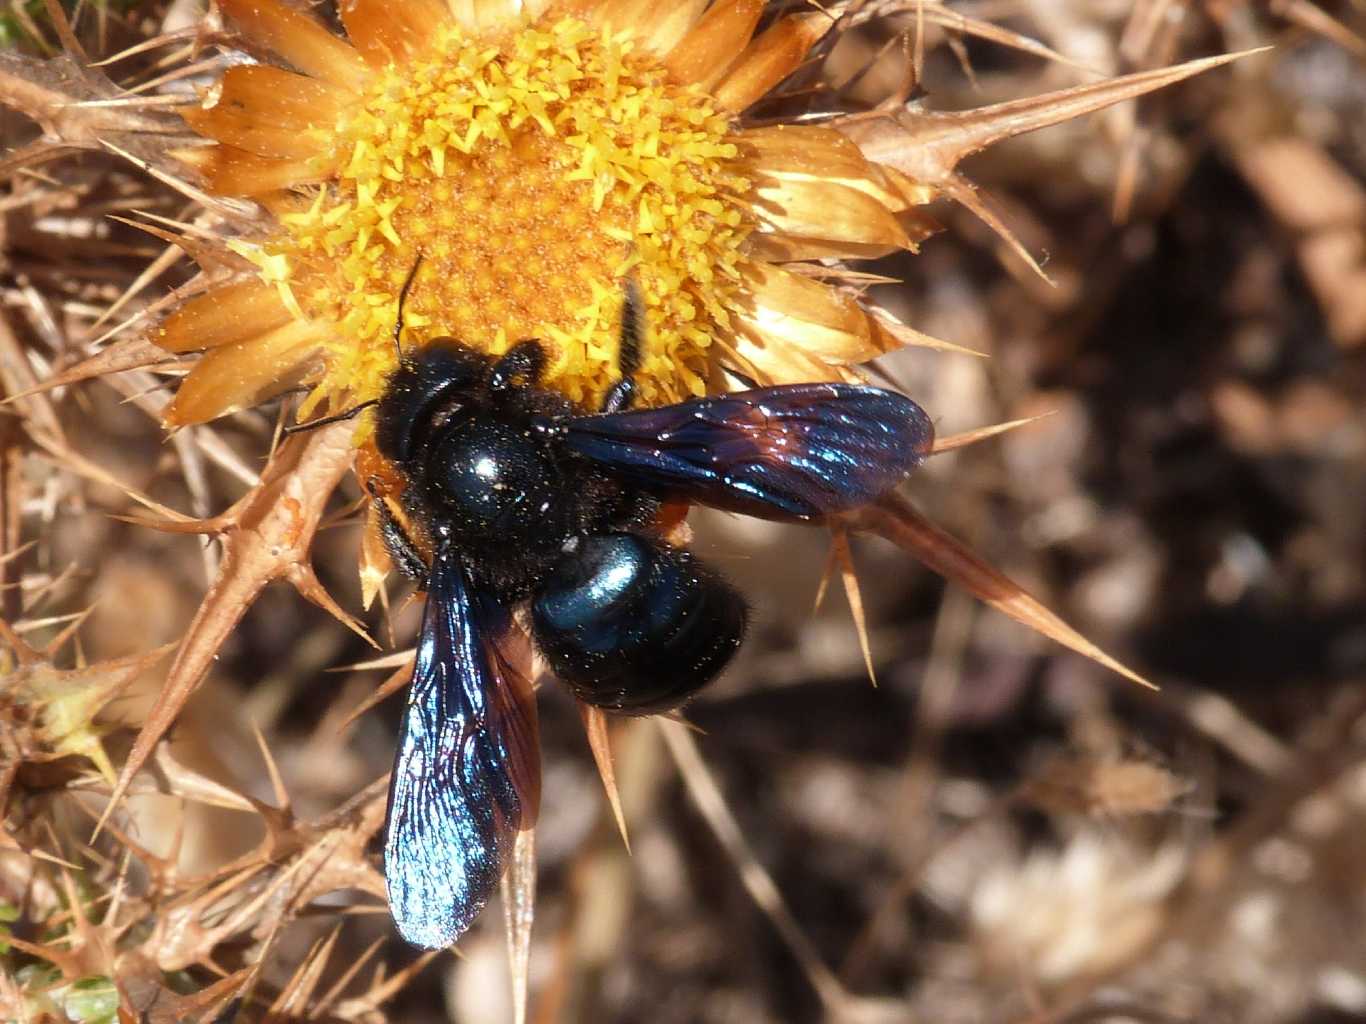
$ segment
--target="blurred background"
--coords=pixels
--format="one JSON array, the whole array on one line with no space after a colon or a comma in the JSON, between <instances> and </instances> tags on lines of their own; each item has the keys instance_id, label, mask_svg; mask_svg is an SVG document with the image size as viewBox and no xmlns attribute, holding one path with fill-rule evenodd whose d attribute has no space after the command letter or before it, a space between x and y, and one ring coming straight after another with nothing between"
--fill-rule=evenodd
<instances>
[{"instance_id":1,"label":"blurred background","mask_svg":"<svg viewBox=\"0 0 1366 1024\"><path fill-rule=\"evenodd\" d=\"M743 588L755 606L752 636L734 667L685 711L690 733L628 720L612 733L630 852L624 848L568 692L548 680L540 699L545 777L530 984L532 1021L797 1022L824 1020L1320 1023L1366 1020L1366 49L1361 3L985 0L941 6L924 22L919 99L936 111L979 107L1088 82L1087 72L969 32L956 16L1032 38L1083 67L1112 75L1255 46L1275 48L1122 107L1002 143L964 164L1050 278L1045 282L970 213L945 201L929 208L945 229L912 254L862 268L906 283L874 286L871 297L913 327L991 358L905 349L881 366L948 434L1043 415L1006 435L935 456L905 488L921 510L1161 690L1148 692L987 609L881 540L854 537L853 550L877 686L871 684L839 574L815 609L831 546L826 531L695 512L695 548ZM24 769L10 794L0 865L0 904L22 940L25 907L88 897L94 921L121 898L169 908L184 886L259 848L271 818L241 797L278 807L275 771L297 821L345 831L331 815L389 770L400 701L343 724L393 669L350 669L376 653L288 586L273 586L248 611L130 800L127 828L86 849L98 783L63 761ZM128 686L106 710L105 747L119 765L166 672L137 659L184 636L220 552L196 538L135 525L128 488L189 515L213 516L242 496L268 449L277 411L269 407L213 424L210 451L158 427L166 382L139 371L65 388L0 411L4 617L36 649L80 621L53 660L64 671L129 658ZM109 318L105 314L164 247L109 214L184 215L185 201L110 153L60 154L36 164L12 159L38 135L31 121L0 108L0 373L11 396L81 360L106 330L190 276L189 263L167 261ZM334 891L267 936L247 917L193 946L175 969L141 963L164 919L105 936L124 979L190 994L267 953L256 987L266 1004L311 970L308 994L270 1020L503 1021L511 1015L502 913L485 913L458 951L419 966L374 899ZM877 102L902 75L897 36L917 24L913 5L881 3L830 52L823 74L839 82L863 70L850 101ZM313 551L318 577L343 606L359 615L357 485L348 480ZM96 7L77 21L91 54L111 54L159 31L194 24L194 8L150 2ZM13 946L0 957L14 1019L83 1019L53 964ZM14 2L0 17L10 51L43 58L59 46L43 5ZM364 620L388 648L409 646L420 610L391 579L391 617L373 609ZM125 84L168 74L163 49L110 69ZM53 417L67 449L41 449L24 431L28 416ZM117 988L102 967L74 965L92 994ZM11 693L0 729L23 725Z\"/></svg>"}]
</instances>

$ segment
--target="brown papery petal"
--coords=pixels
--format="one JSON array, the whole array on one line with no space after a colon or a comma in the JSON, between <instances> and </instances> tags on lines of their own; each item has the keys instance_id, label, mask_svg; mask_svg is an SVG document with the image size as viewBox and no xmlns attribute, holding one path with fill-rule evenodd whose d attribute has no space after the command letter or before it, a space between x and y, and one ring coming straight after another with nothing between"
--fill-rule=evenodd
<instances>
[{"instance_id":1,"label":"brown papery petal","mask_svg":"<svg viewBox=\"0 0 1366 1024\"><path fill-rule=\"evenodd\" d=\"M723 77L745 49L763 12L764 0L722 0L706 12L696 25L666 57L664 63L674 81L683 84L695 84L708 89Z\"/></svg>"},{"instance_id":2,"label":"brown papery petal","mask_svg":"<svg viewBox=\"0 0 1366 1024\"><path fill-rule=\"evenodd\" d=\"M740 317L736 322L737 334L728 341L716 342L724 353L721 363L733 368L761 386L769 386L778 384L838 381L845 379L841 368L820 361L783 338L772 336L755 329Z\"/></svg>"},{"instance_id":3,"label":"brown papery petal","mask_svg":"<svg viewBox=\"0 0 1366 1024\"><path fill-rule=\"evenodd\" d=\"M883 173L883 178L909 206L926 205L936 200L941 194L940 190L931 185L916 181L900 171L882 164L875 164Z\"/></svg>"},{"instance_id":4,"label":"brown papery petal","mask_svg":"<svg viewBox=\"0 0 1366 1024\"><path fill-rule=\"evenodd\" d=\"M179 151L174 154L178 159L196 168L204 177L209 190L220 195L239 196L257 196L303 183L321 180L329 175L335 166L331 163L304 159L282 160L263 157L232 146L218 145L195 150Z\"/></svg>"},{"instance_id":5,"label":"brown papery petal","mask_svg":"<svg viewBox=\"0 0 1366 1024\"><path fill-rule=\"evenodd\" d=\"M745 363L761 369L762 375L776 384L833 381L859 381L863 378L843 360L827 360L822 357L821 348L853 350L859 343L857 338L806 322L794 321L752 320L744 316L736 316L735 354L742 362L739 369L745 370Z\"/></svg>"},{"instance_id":6,"label":"brown papery petal","mask_svg":"<svg viewBox=\"0 0 1366 1024\"><path fill-rule=\"evenodd\" d=\"M783 233L862 245L875 245L910 248L911 242L894 215L878 200L856 189L832 182L759 178L755 184L753 209L761 219Z\"/></svg>"},{"instance_id":7,"label":"brown papery petal","mask_svg":"<svg viewBox=\"0 0 1366 1024\"><path fill-rule=\"evenodd\" d=\"M881 258L899 250L897 245L862 245L767 231L762 226L748 237L745 244L745 253L758 260L773 263L781 263L825 259L854 259L865 260Z\"/></svg>"},{"instance_id":8,"label":"brown papery petal","mask_svg":"<svg viewBox=\"0 0 1366 1024\"><path fill-rule=\"evenodd\" d=\"M161 348L177 353L216 347L246 340L265 333L288 322L291 315L279 298L275 288L256 278L224 286L188 301L167 318L153 339Z\"/></svg>"},{"instance_id":9,"label":"brown papery petal","mask_svg":"<svg viewBox=\"0 0 1366 1024\"><path fill-rule=\"evenodd\" d=\"M753 168L756 174L834 182L865 192L894 212L904 209L908 203L898 183L890 180L887 169L869 161L852 141L834 130L817 126L782 125L739 132L735 137L740 144L748 165Z\"/></svg>"},{"instance_id":10,"label":"brown papery petal","mask_svg":"<svg viewBox=\"0 0 1366 1024\"><path fill-rule=\"evenodd\" d=\"M659 54L666 53L677 41L677 37L663 49L651 44L650 39L665 21L677 20L680 11L678 6L666 0L606 0L598 9L595 18L596 23L607 28L614 34L627 32L648 51ZM691 6L697 6L697 10L687 24L683 25L678 34L679 39L701 11L701 6L695 0L681 6L685 15Z\"/></svg>"},{"instance_id":11,"label":"brown papery petal","mask_svg":"<svg viewBox=\"0 0 1366 1024\"><path fill-rule=\"evenodd\" d=\"M259 404L299 383L312 367L311 362L325 336L324 328L305 321L291 321L280 328L248 341L213 349L204 356L182 382L174 400L163 415L166 426L173 427L204 422L233 411Z\"/></svg>"},{"instance_id":12,"label":"brown papery petal","mask_svg":"<svg viewBox=\"0 0 1366 1024\"><path fill-rule=\"evenodd\" d=\"M662 56L673 51L700 19L707 6L707 0L686 0L680 3L662 4L654 17L648 33L638 32L642 47L647 51Z\"/></svg>"},{"instance_id":13,"label":"brown papery petal","mask_svg":"<svg viewBox=\"0 0 1366 1024\"><path fill-rule=\"evenodd\" d=\"M305 73L355 93L363 92L371 78L371 72L357 51L312 18L273 0L219 0L219 9L234 21L248 37L262 44Z\"/></svg>"},{"instance_id":14,"label":"brown papery petal","mask_svg":"<svg viewBox=\"0 0 1366 1024\"><path fill-rule=\"evenodd\" d=\"M735 67L713 92L717 102L723 109L739 113L764 96L797 68L815 43L824 36L834 23L832 16L822 13L806 13L789 16L777 22L751 43Z\"/></svg>"},{"instance_id":15,"label":"brown papery petal","mask_svg":"<svg viewBox=\"0 0 1366 1024\"><path fill-rule=\"evenodd\" d=\"M371 66L381 69L390 63L403 64L429 46L436 30L451 20L451 12L447 6L435 0L344 0L340 5L340 16L352 43Z\"/></svg>"},{"instance_id":16,"label":"brown papery petal","mask_svg":"<svg viewBox=\"0 0 1366 1024\"><path fill-rule=\"evenodd\" d=\"M473 5L475 18L479 31L488 32L511 27L520 22L522 15L522 5L519 0L474 0Z\"/></svg>"},{"instance_id":17,"label":"brown papery petal","mask_svg":"<svg viewBox=\"0 0 1366 1024\"><path fill-rule=\"evenodd\" d=\"M856 301L819 282L770 266L754 263L745 268L751 293L747 301L741 303L739 318L751 333L789 342L823 362L835 365L859 363L883 354L887 348Z\"/></svg>"},{"instance_id":18,"label":"brown papery petal","mask_svg":"<svg viewBox=\"0 0 1366 1024\"><path fill-rule=\"evenodd\" d=\"M217 102L212 107L182 110L182 117L198 133L262 156L288 159L317 155L327 144L315 129L330 129L350 97L345 91L310 78L266 65L230 67L223 76Z\"/></svg>"}]
</instances>

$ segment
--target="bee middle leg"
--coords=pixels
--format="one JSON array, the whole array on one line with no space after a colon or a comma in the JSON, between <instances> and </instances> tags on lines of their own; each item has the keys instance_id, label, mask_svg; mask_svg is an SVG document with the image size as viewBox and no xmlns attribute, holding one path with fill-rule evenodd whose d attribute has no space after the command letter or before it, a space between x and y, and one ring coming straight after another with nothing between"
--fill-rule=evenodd
<instances>
[{"instance_id":1,"label":"bee middle leg","mask_svg":"<svg viewBox=\"0 0 1366 1024\"><path fill-rule=\"evenodd\" d=\"M601 413L613 413L627 410L634 404L636 393L635 375L640 365L644 333L644 303L638 283L633 276L626 279L618 355L618 367L622 378L609 389L604 398L600 409Z\"/></svg>"}]
</instances>

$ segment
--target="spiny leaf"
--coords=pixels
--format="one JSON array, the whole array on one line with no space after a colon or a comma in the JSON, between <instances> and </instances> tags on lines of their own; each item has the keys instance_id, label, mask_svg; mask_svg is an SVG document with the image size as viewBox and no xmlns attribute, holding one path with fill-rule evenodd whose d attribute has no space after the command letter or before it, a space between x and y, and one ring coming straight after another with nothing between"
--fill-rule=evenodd
<instances>
[{"instance_id":1,"label":"spiny leaf","mask_svg":"<svg viewBox=\"0 0 1366 1024\"><path fill-rule=\"evenodd\" d=\"M233 524L224 538L224 555L218 576L191 623L156 702L143 725L98 825L103 825L148 757L209 669L217 652L265 585L274 580L287 577L316 602L320 588L307 565L308 551L328 498L352 462L351 424L340 423L291 439L277 450L259 485L236 505L229 516ZM323 605L357 631L364 631L340 609Z\"/></svg>"},{"instance_id":2,"label":"spiny leaf","mask_svg":"<svg viewBox=\"0 0 1366 1024\"><path fill-rule=\"evenodd\" d=\"M1006 576L986 563L962 543L929 521L902 496L893 494L840 518L851 528L877 534L906 550L943 577L962 586L979 599L1039 633L1150 689L1157 689L1153 684L1094 645Z\"/></svg>"},{"instance_id":3,"label":"spiny leaf","mask_svg":"<svg viewBox=\"0 0 1366 1024\"><path fill-rule=\"evenodd\" d=\"M34 662L16 669L0 681L0 695L28 708L35 716L29 730L36 747L22 752L26 758L48 760L71 756L83 756L92 761L103 776L113 785L115 772L104 751L95 721L101 710L117 697L136 679L170 651L170 644L149 653L105 661L75 669L61 670L44 661Z\"/></svg>"},{"instance_id":4,"label":"spiny leaf","mask_svg":"<svg viewBox=\"0 0 1366 1024\"><path fill-rule=\"evenodd\" d=\"M925 112L905 105L899 109L851 115L831 123L853 140L870 160L892 167L918 183L934 186L971 209L1044 279L1043 269L994 210L988 198L956 170L962 160L999 141L1066 121L1145 94L1259 51L1254 50L1196 60L1171 67L1141 72L963 112Z\"/></svg>"},{"instance_id":5,"label":"spiny leaf","mask_svg":"<svg viewBox=\"0 0 1366 1024\"><path fill-rule=\"evenodd\" d=\"M160 364L179 365L168 353L142 338L129 338L114 344L26 390L7 397L0 404L5 404L32 395L94 378Z\"/></svg>"}]
</instances>

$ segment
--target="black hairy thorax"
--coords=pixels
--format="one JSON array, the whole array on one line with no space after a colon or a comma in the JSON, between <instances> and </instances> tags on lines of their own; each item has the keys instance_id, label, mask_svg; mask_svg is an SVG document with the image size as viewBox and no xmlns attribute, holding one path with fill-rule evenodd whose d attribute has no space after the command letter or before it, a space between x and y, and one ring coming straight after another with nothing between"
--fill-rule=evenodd
<instances>
[{"instance_id":1,"label":"black hairy thorax","mask_svg":"<svg viewBox=\"0 0 1366 1024\"><path fill-rule=\"evenodd\" d=\"M560 558L586 536L651 527L659 502L566 448L556 436L555 421L584 412L564 397L537 385L544 354L537 342L523 342L502 359L485 356L451 339L436 339L414 357L404 358L390 379L378 409L377 445L381 454L401 468L406 482L401 501L408 519L422 528L432 549L448 544L460 551L471 581L504 603L526 599ZM400 566L411 559L397 551Z\"/></svg>"}]
</instances>

